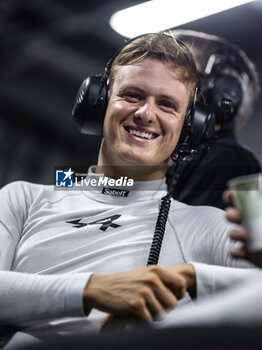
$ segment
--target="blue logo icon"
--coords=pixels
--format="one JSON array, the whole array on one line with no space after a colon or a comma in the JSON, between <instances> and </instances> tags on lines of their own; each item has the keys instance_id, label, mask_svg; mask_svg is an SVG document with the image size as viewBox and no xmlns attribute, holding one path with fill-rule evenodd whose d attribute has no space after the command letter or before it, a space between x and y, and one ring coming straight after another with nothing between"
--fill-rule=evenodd
<instances>
[{"instance_id":1,"label":"blue logo icon","mask_svg":"<svg viewBox=\"0 0 262 350\"><path fill-rule=\"evenodd\" d=\"M69 170L56 170L56 187L62 187L66 188L69 187L73 187L73 177L74 171L71 171L71 167Z\"/></svg>"}]
</instances>

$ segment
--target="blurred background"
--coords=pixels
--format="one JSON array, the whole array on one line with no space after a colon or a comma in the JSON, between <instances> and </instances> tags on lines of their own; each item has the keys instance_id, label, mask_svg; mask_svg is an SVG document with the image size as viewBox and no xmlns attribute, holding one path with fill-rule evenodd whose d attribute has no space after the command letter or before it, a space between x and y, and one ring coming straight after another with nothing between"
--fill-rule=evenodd
<instances>
[{"instance_id":1,"label":"blurred background","mask_svg":"<svg viewBox=\"0 0 262 350\"><path fill-rule=\"evenodd\" d=\"M144 2L136 0L44 0L0 0L0 39L1 43L0 66L0 187L14 180L23 180L40 183L51 184L54 180L54 167L74 166L95 164L101 140L99 138L81 135L72 121L71 115L72 105L77 91L85 76L102 73L107 61L123 43L125 38L115 32L109 25L109 20L113 13L121 9ZM217 35L225 38L241 47L255 64L262 82L262 1L256 1L179 26L179 28L191 29ZM239 140L246 145L251 147L262 162L262 98L260 94L252 118L237 134Z\"/></svg>"}]
</instances>

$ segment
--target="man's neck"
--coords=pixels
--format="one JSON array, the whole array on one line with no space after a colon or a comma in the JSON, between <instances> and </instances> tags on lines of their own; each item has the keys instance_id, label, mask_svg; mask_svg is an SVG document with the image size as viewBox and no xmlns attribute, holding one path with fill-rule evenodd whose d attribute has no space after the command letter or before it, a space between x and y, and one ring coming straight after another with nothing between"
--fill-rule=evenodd
<instances>
[{"instance_id":1,"label":"man's neck","mask_svg":"<svg viewBox=\"0 0 262 350\"><path fill-rule=\"evenodd\" d=\"M102 174L107 177L117 179L122 177L126 177L133 180L138 181L149 181L161 179L165 177L167 166L155 166L125 165L126 166L118 165L105 165L99 161L98 164L95 168L95 173Z\"/></svg>"}]
</instances>

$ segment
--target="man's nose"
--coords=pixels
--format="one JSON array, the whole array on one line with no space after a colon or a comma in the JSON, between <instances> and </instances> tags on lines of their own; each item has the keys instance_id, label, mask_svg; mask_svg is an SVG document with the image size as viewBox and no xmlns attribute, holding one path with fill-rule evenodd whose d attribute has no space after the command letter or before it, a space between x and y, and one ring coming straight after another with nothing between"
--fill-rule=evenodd
<instances>
[{"instance_id":1,"label":"man's nose","mask_svg":"<svg viewBox=\"0 0 262 350\"><path fill-rule=\"evenodd\" d=\"M147 100L136 110L135 114L135 118L141 122L145 124L152 124L154 123L156 119L156 115L155 104L153 100Z\"/></svg>"}]
</instances>

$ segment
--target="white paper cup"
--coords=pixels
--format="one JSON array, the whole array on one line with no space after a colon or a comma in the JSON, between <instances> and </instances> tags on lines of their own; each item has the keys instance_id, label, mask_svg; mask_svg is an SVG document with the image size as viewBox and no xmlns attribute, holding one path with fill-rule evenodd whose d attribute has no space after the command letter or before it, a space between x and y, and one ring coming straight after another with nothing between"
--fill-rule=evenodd
<instances>
[{"instance_id":1,"label":"white paper cup","mask_svg":"<svg viewBox=\"0 0 262 350\"><path fill-rule=\"evenodd\" d=\"M247 247L249 251L253 251L262 250L262 173L257 174L249 175L235 178L228 181L228 187L232 192L233 200L235 205L239 210L242 216L243 221L243 225L247 228L249 234L249 238L247 243Z\"/></svg>"}]
</instances>

